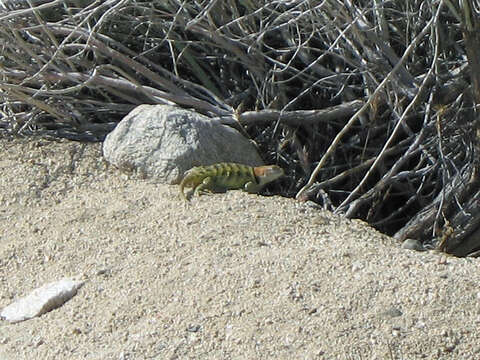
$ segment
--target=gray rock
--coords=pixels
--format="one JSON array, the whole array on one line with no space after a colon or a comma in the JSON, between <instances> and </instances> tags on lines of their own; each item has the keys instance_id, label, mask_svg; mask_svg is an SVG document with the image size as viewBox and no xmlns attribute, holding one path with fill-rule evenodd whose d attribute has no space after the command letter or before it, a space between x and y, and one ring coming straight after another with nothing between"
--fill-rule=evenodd
<instances>
[{"instance_id":1,"label":"gray rock","mask_svg":"<svg viewBox=\"0 0 480 360\"><path fill-rule=\"evenodd\" d=\"M168 105L140 105L129 113L106 138L103 145L103 154L107 161L118 167L137 171L146 176L158 179L162 182L172 184L179 183L185 171L195 166L202 165L208 165L219 162L238 162L253 166L263 165L263 163L254 145L236 130L219 122L192 111Z\"/></svg>"},{"instance_id":2,"label":"gray rock","mask_svg":"<svg viewBox=\"0 0 480 360\"><path fill-rule=\"evenodd\" d=\"M413 239L406 239L402 244L402 248L407 249L418 251L424 251L426 250L421 242L417 240Z\"/></svg>"},{"instance_id":3,"label":"gray rock","mask_svg":"<svg viewBox=\"0 0 480 360\"><path fill-rule=\"evenodd\" d=\"M83 281L79 281L68 279L63 279L59 281L50 283L34 290L28 295L20 299L4 308L0 315L1 317L10 322L18 322L30 319L43 314L61 306L67 301L76 295L77 291L84 283Z\"/></svg>"}]
</instances>

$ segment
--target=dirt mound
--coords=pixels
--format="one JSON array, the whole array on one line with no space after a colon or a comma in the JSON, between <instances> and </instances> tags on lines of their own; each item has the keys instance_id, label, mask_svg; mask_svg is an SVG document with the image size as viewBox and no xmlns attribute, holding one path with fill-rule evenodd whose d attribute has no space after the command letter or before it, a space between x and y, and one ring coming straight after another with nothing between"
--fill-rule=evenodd
<instances>
[{"instance_id":1,"label":"dirt mound","mask_svg":"<svg viewBox=\"0 0 480 360\"><path fill-rule=\"evenodd\" d=\"M0 247L1 309L40 285L66 277L78 276L87 281L76 296L61 307L38 318L15 324L1 322L0 355L1 359L231 359L362 359L460 359L475 358L480 353L479 260L448 258L433 252L416 252L400 249L397 243L358 221L349 221L290 199L251 195L236 191L196 198L186 205L179 197L178 188L127 176L102 161L100 144L30 140L0 141Z\"/></svg>"}]
</instances>

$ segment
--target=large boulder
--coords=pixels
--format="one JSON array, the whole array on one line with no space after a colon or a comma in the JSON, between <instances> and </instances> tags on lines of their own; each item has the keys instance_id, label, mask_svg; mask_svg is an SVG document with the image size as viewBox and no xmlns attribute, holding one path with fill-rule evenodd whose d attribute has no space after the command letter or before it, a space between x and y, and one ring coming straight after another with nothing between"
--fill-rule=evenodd
<instances>
[{"instance_id":1,"label":"large boulder","mask_svg":"<svg viewBox=\"0 0 480 360\"><path fill-rule=\"evenodd\" d=\"M208 165L219 162L238 162L253 166L263 165L263 163L254 145L234 129L193 111L167 105L140 105L130 112L105 139L103 146L103 153L107 161L120 168L138 171L148 177L154 177L165 183L172 184L179 183L185 171L194 166L203 165Z\"/></svg>"}]
</instances>

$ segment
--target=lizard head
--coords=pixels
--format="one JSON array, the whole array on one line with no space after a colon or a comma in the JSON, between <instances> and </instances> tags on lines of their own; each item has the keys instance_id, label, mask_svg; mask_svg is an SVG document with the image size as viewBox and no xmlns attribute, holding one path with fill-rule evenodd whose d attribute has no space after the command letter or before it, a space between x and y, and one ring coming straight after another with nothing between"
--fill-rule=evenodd
<instances>
[{"instance_id":1,"label":"lizard head","mask_svg":"<svg viewBox=\"0 0 480 360\"><path fill-rule=\"evenodd\" d=\"M268 165L264 166L254 167L254 173L257 179L260 184L266 184L279 178L283 176L284 174L284 170L280 167L276 165Z\"/></svg>"}]
</instances>

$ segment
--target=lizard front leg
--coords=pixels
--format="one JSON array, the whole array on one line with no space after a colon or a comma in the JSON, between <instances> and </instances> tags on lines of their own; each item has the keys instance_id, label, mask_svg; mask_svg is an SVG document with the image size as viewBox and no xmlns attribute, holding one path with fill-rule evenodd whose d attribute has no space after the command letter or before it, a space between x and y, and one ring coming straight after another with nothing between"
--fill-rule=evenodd
<instances>
[{"instance_id":1,"label":"lizard front leg","mask_svg":"<svg viewBox=\"0 0 480 360\"><path fill-rule=\"evenodd\" d=\"M244 188L245 191L249 193L258 193L259 189L258 184L257 184L252 181L248 181L250 182L245 183Z\"/></svg>"},{"instance_id":2,"label":"lizard front leg","mask_svg":"<svg viewBox=\"0 0 480 360\"><path fill-rule=\"evenodd\" d=\"M212 178L213 177L206 177L200 184L195 187L194 191L194 195L201 196L199 195L204 194L208 191L205 190L212 190L213 188L214 182Z\"/></svg>"}]
</instances>

